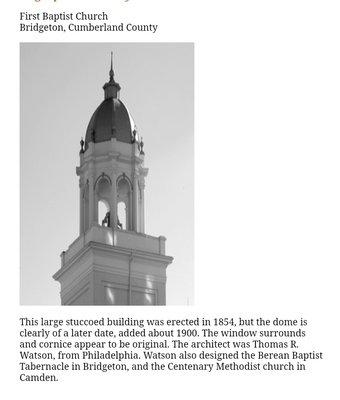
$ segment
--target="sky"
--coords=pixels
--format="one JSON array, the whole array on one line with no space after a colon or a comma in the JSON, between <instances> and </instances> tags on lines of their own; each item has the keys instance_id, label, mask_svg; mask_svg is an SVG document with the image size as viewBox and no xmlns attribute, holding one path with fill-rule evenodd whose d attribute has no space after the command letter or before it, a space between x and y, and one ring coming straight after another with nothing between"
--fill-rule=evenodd
<instances>
[{"instance_id":1,"label":"sky","mask_svg":"<svg viewBox=\"0 0 340 400\"><path fill-rule=\"evenodd\" d=\"M149 170L145 190L145 207L146 233L155 236L163 235L167 238L166 254L175 257L167 272L167 305L194 304L194 267L193 258L194 224L194 65L194 48L192 43L23 43L20 48L21 68L20 76L21 166L21 305L60 305L59 284L51 277L60 267L60 255L79 235L79 187L75 169L79 162L80 139L85 136L87 125L94 111L104 98L103 84L108 81L110 64L110 51L114 52L115 79L121 86L120 98L129 110L144 141L145 165Z\"/></svg>"}]
</instances>

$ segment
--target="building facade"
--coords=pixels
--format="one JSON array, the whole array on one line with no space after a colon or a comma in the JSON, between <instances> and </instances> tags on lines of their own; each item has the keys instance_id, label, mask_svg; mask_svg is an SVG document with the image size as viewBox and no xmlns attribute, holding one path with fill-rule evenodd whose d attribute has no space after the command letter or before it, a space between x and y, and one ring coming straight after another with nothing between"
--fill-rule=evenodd
<instances>
[{"instance_id":1,"label":"building facade","mask_svg":"<svg viewBox=\"0 0 340 400\"><path fill-rule=\"evenodd\" d=\"M85 138L80 141L80 163L76 170L79 180L79 236L61 255L61 267L53 276L61 285L61 305L166 305L166 269L173 259L165 254L165 236L155 237L145 234L145 209L144 198L145 182L148 172L144 165L144 144L127 109L120 99L120 85L115 81L111 54L111 67L108 81L104 86L104 99L94 113L88 125Z\"/></svg>"}]
</instances>

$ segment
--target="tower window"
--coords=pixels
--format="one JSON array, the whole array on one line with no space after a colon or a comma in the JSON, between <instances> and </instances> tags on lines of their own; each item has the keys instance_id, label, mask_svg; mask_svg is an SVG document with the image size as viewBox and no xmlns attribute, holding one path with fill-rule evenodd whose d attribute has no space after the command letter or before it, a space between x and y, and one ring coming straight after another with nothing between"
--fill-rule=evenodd
<instances>
[{"instance_id":1,"label":"tower window","mask_svg":"<svg viewBox=\"0 0 340 400\"><path fill-rule=\"evenodd\" d=\"M110 215L109 211L110 211L108 204L105 200L101 200L99 201L98 202L98 224L100 225L109 227L110 225Z\"/></svg>"},{"instance_id":2,"label":"tower window","mask_svg":"<svg viewBox=\"0 0 340 400\"><path fill-rule=\"evenodd\" d=\"M117 208L118 224L121 224L117 227L119 227L124 230L128 229L127 228L127 214L126 205L122 200L120 203L119 201Z\"/></svg>"},{"instance_id":3,"label":"tower window","mask_svg":"<svg viewBox=\"0 0 340 400\"><path fill-rule=\"evenodd\" d=\"M129 180L124 175L118 179L117 188L117 214L120 225L118 227L125 230L130 230L132 225L132 205L131 186Z\"/></svg>"},{"instance_id":4,"label":"tower window","mask_svg":"<svg viewBox=\"0 0 340 400\"><path fill-rule=\"evenodd\" d=\"M97 212L97 221L99 225L107 227L111 227L110 203L111 187L111 183L108 177L103 173L98 179L96 183L96 190Z\"/></svg>"},{"instance_id":5,"label":"tower window","mask_svg":"<svg viewBox=\"0 0 340 400\"><path fill-rule=\"evenodd\" d=\"M110 182L106 176L105 176L103 177L102 177L98 180L96 185L97 195L101 198L109 198L111 193L110 194L111 186Z\"/></svg>"}]
</instances>

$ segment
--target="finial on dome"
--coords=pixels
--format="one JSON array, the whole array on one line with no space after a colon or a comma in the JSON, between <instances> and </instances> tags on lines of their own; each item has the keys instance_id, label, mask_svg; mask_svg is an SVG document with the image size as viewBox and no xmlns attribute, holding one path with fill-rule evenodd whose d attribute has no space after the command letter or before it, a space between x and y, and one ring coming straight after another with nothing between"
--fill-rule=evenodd
<instances>
[{"instance_id":1,"label":"finial on dome","mask_svg":"<svg viewBox=\"0 0 340 400\"><path fill-rule=\"evenodd\" d=\"M114 80L113 60L113 53L111 50L111 62L109 74L109 82L105 83L103 87L105 94L105 99L113 98L117 98L120 90L121 89L119 84Z\"/></svg>"},{"instance_id":2,"label":"finial on dome","mask_svg":"<svg viewBox=\"0 0 340 400\"><path fill-rule=\"evenodd\" d=\"M113 81L114 79L113 63L113 51L111 51L111 66L109 74L110 78L110 81Z\"/></svg>"},{"instance_id":3,"label":"finial on dome","mask_svg":"<svg viewBox=\"0 0 340 400\"><path fill-rule=\"evenodd\" d=\"M138 140L137 133L137 128L136 124L134 124L134 128L132 132L131 144L132 143L136 143L137 141L138 148L139 150L139 144L137 138Z\"/></svg>"},{"instance_id":4,"label":"finial on dome","mask_svg":"<svg viewBox=\"0 0 340 400\"><path fill-rule=\"evenodd\" d=\"M85 143L83 139L83 138L82 136L80 143L81 149L80 147L80 152L81 154L84 153L85 149L84 151L84 143Z\"/></svg>"},{"instance_id":5,"label":"finial on dome","mask_svg":"<svg viewBox=\"0 0 340 400\"><path fill-rule=\"evenodd\" d=\"M144 146L143 138L141 138L140 147L140 155L145 155L143 148Z\"/></svg>"}]
</instances>

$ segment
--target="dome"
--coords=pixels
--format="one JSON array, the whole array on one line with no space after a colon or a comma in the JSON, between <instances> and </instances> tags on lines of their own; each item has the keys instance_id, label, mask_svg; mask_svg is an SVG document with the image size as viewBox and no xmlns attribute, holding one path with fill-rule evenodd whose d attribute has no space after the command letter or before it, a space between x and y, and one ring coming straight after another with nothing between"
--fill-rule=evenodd
<instances>
[{"instance_id":1,"label":"dome","mask_svg":"<svg viewBox=\"0 0 340 400\"><path fill-rule=\"evenodd\" d=\"M105 99L98 107L91 118L86 131L85 144L85 151L91 141L96 143L108 141L115 137L119 142L132 143L132 142L134 136L133 131L135 127L134 123L126 107L118 97L121 88L119 84L115 81L112 63L112 52L111 55L111 67L109 75L109 80L103 87L105 95Z\"/></svg>"},{"instance_id":2,"label":"dome","mask_svg":"<svg viewBox=\"0 0 340 400\"><path fill-rule=\"evenodd\" d=\"M131 143L132 137L133 137L132 133L134 126L128 111L124 104L118 99L113 97L109 97L102 102L96 110L91 118L87 128L85 140L85 148L87 148L89 142L94 141L95 143L107 141L114 137L119 141L127 143Z\"/></svg>"}]
</instances>

